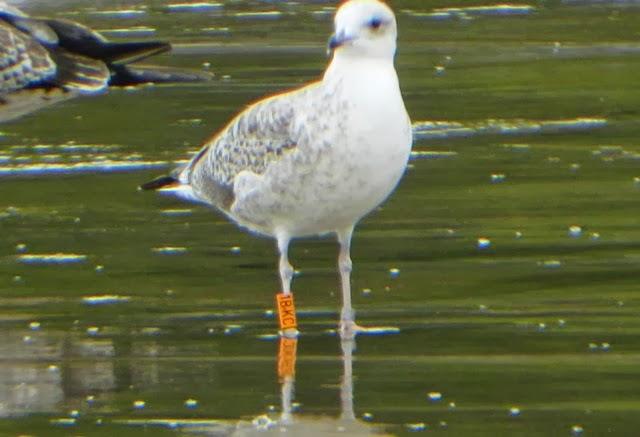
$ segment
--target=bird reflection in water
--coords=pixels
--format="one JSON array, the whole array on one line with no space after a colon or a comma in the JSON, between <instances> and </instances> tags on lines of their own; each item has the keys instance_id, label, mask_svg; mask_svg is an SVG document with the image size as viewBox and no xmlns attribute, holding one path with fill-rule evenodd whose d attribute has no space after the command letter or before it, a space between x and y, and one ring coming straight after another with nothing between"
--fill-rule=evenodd
<instances>
[{"instance_id":1,"label":"bird reflection in water","mask_svg":"<svg viewBox=\"0 0 640 437\"><path fill-rule=\"evenodd\" d=\"M342 376L340 386L340 416L305 414L295 407L295 381L302 376L313 378L312 374L297 374L296 365L299 340L295 338L279 338L277 358L277 376L280 386L281 411L258 415L251 420L235 420L199 417L159 417L134 415L130 418L127 411L114 409L126 417L103 418L101 412L90 407L93 402L106 402L123 382L118 383L117 356L112 339L90 339L71 337L65 338L54 333L33 332L26 336L18 332L0 334L0 355L6 359L0 366L0 419L35 415L49 416L51 426L76 426L76 419L63 414L83 403L87 406L79 409L83 417L78 424L91 422L91 418L99 421L102 429L126 427L134 428L141 427L179 429L181 433L194 435L257 436L282 434L313 437L339 434L352 436L383 435L382 427L356 418L353 391L353 366L354 340L341 340ZM145 353L134 346L132 355L146 358L141 361L122 359L127 372L131 372L129 383L148 389L162 385L168 375L160 370L161 363L153 358L162 352L152 343L144 342ZM198 372L198 378L208 380L209 376Z\"/></svg>"},{"instance_id":2,"label":"bird reflection in water","mask_svg":"<svg viewBox=\"0 0 640 437\"><path fill-rule=\"evenodd\" d=\"M235 437L244 436L252 436L277 435L281 434L310 437L334 435L338 434L342 435L357 436L386 435L380 427L357 419L354 410L353 381L353 354L355 347L355 340L341 340L343 370L340 388L340 397L341 413L338 418L323 416L304 415L296 412L294 407L296 371L296 363L298 344L298 338L280 338L278 357L278 375L281 386L281 412L279 417L275 419L265 415L255 418L252 422L239 425L231 435Z\"/></svg>"}]
</instances>

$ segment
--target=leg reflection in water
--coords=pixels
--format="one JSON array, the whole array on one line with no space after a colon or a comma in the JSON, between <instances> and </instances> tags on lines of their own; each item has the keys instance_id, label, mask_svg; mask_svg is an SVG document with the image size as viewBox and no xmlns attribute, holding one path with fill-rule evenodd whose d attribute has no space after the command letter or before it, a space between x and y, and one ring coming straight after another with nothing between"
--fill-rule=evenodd
<instances>
[{"instance_id":1,"label":"leg reflection in water","mask_svg":"<svg viewBox=\"0 0 640 437\"><path fill-rule=\"evenodd\" d=\"M298 347L298 338L280 338L278 357L278 378L281 385L281 412L279 418L272 420L262 416L254 420L251 427L243 427L237 430L234 436L273 435L285 432L289 435L311 437L331 435L338 433L350 436L368 436L385 434L379 427L356 419L354 408L353 383L353 352L355 348L355 340L341 340L341 346L343 370L340 387L340 403L341 413L339 417L316 416L295 412L293 407L295 398L295 380L304 376L296 373L296 363Z\"/></svg>"}]
</instances>

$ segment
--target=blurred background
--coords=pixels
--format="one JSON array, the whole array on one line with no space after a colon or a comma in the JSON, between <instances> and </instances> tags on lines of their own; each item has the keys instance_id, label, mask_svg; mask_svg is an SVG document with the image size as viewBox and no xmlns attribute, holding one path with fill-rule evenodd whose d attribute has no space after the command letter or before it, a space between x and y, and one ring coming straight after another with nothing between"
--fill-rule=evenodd
<instances>
[{"instance_id":1,"label":"blurred background","mask_svg":"<svg viewBox=\"0 0 640 437\"><path fill-rule=\"evenodd\" d=\"M640 426L640 325L638 200L640 193L640 85L640 1L541 0L500 5L482 0L391 0L400 28L397 68L405 100L415 128L414 154L405 178L391 199L361 224L354 237L354 303L361 325L397 327L382 336L359 337L355 351L342 347L334 332L340 303L333 239L302 240L293 244L290 258L298 271L294 283L302 335L298 341L295 377L279 378L274 295L278 290L274 243L244 233L211 210L136 190L138 185L189 158L201 144L251 100L319 78L328 60L325 53L336 1L228 1L192 3L161 0L25 1L11 2L30 14L77 20L116 40L169 40L174 52L151 59L152 63L215 73L212 82L113 89L105 95L73 99L0 126L0 435L249 435L253 432L277 432L290 421L305 425L289 435L312 435L426 432L468 436L633 435Z\"/></svg>"}]
</instances>

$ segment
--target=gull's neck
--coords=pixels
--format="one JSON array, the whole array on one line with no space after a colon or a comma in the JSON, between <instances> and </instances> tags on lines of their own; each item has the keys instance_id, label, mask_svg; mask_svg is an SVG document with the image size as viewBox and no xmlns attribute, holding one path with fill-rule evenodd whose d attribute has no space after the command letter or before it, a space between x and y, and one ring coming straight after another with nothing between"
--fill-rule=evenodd
<instances>
[{"instance_id":1,"label":"gull's neck","mask_svg":"<svg viewBox=\"0 0 640 437\"><path fill-rule=\"evenodd\" d=\"M323 81L327 82L331 82L335 80L363 79L367 77L377 76L381 74L386 74L393 73L393 77L397 77L395 72L393 56L359 56L348 52L336 51L331 61L324 74Z\"/></svg>"}]
</instances>

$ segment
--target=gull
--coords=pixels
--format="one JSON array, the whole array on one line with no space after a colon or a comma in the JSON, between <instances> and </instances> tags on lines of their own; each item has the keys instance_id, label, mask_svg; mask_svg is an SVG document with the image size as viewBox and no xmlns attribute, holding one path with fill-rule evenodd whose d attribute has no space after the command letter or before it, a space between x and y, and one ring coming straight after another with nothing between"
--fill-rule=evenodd
<instances>
[{"instance_id":1,"label":"gull","mask_svg":"<svg viewBox=\"0 0 640 437\"><path fill-rule=\"evenodd\" d=\"M110 86L128 86L146 83L199 81L210 78L209 74L154 66L134 67L131 63L171 49L170 43L160 41L110 42L99 33L77 22L63 19L30 17L20 10L0 1L0 121L8 121L47 105L79 95L96 94L104 91Z\"/></svg>"},{"instance_id":2,"label":"gull","mask_svg":"<svg viewBox=\"0 0 640 437\"><path fill-rule=\"evenodd\" d=\"M363 329L356 324L352 307L350 277L352 269L350 250L354 228L360 220L379 205L392 193L405 171L412 144L411 122L404 105L394 64L397 34L397 24L392 10L383 2L376 0L350 0L342 4L336 13L334 21L335 32L328 42L332 58L321 80L290 91L265 98L251 105L234 118L219 132L184 166L170 174L141 185L141 189L168 190L180 197L214 206L240 226L253 232L275 238L279 254L279 271L283 295L290 295L293 270L288 258L288 249L292 238L336 234L340 248L338 258L342 295L342 307L340 315L340 333L345 338L352 338Z\"/></svg>"}]
</instances>

